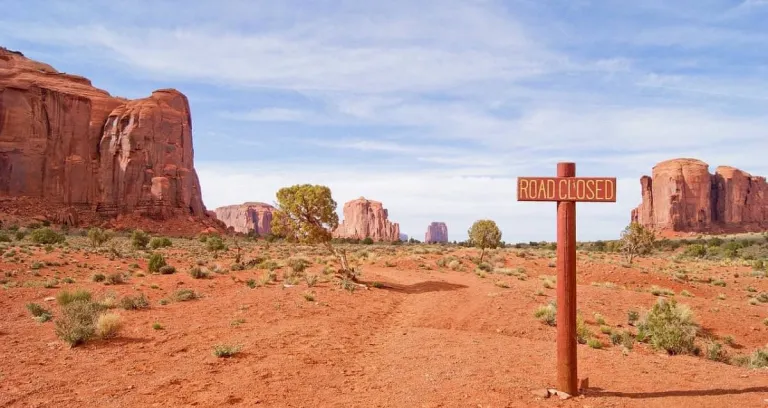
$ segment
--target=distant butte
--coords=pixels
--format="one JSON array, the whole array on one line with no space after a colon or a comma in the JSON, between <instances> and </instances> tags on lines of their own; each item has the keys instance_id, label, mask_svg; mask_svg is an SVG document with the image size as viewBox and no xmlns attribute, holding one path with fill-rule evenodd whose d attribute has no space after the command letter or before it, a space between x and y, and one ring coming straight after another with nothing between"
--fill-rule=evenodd
<instances>
[{"instance_id":1,"label":"distant butte","mask_svg":"<svg viewBox=\"0 0 768 408\"><path fill-rule=\"evenodd\" d=\"M643 176L640 180L642 192L642 203L631 212L631 220L658 231L672 232L725 233L755 232L768 230L768 185L765 177L754 176L737 168L725 166L716 167L714 174L710 174L708 164L700 160L687 158L659 162L652 170L652 176Z\"/></svg>"},{"instance_id":2,"label":"distant butte","mask_svg":"<svg viewBox=\"0 0 768 408\"><path fill-rule=\"evenodd\" d=\"M425 236L425 243L443 243L448 242L448 238L447 225L443 222L432 222L428 227Z\"/></svg>"},{"instance_id":3,"label":"distant butte","mask_svg":"<svg viewBox=\"0 0 768 408\"><path fill-rule=\"evenodd\" d=\"M392 223L388 218L388 212L380 201L369 200L363 197L345 203L343 209L343 220L332 234L336 238L343 238L364 239L369 237L375 241L398 241L400 237L399 223Z\"/></svg>"},{"instance_id":4,"label":"distant butte","mask_svg":"<svg viewBox=\"0 0 768 408\"><path fill-rule=\"evenodd\" d=\"M262 237L271 233L271 225L273 214L275 207L266 203L258 202L247 202L242 204L219 207L215 211L216 217L228 227L231 227L236 232L248 234L252 232Z\"/></svg>"}]
</instances>

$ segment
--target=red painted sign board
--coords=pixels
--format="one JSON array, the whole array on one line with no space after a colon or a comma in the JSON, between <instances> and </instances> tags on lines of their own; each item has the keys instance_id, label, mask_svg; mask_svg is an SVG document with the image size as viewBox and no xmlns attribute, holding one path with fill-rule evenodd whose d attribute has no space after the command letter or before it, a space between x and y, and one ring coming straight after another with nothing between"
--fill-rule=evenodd
<instances>
[{"instance_id":1,"label":"red painted sign board","mask_svg":"<svg viewBox=\"0 0 768 408\"><path fill-rule=\"evenodd\" d=\"M616 202L616 178L604 177L519 177L517 183L518 201L562 201L585 202Z\"/></svg>"}]
</instances>

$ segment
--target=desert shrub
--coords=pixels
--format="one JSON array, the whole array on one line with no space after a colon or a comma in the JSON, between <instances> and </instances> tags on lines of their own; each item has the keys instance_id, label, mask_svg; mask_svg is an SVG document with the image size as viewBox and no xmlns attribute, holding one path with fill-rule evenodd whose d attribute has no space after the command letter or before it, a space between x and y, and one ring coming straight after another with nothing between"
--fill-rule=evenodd
<instances>
[{"instance_id":1,"label":"desert shrub","mask_svg":"<svg viewBox=\"0 0 768 408\"><path fill-rule=\"evenodd\" d=\"M492 272L493 270L493 266L486 262L483 262L479 264L478 267L481 271L488 272Z\"/></svg>"},{"instance_id":2,"label":"desert shrub","mask_svg":"<svg viewBox=\"0 0 768 408\"><path fill-rule=\"evenodd\" d=\"M5 233L0 233L0 242L11 242L11 238Z\"/></svg>"},{"instance_id":3,"label":"desert shrub","mask_svg":"<svg viewBox=\"0 0 768 408\"><path fill-rule=\"evenodd\" d=\"M728 362L728 358L727 354L720 343L714 341L707 344L706 350L705 354L707 359L714 361L721 362Z\"/></svg>"},{"instance_id":4,"label":"desert shrub","mask_svg":"<svg viewBox=\"0 0 768 408\"><path fill-rule=\"evenodd\" d=\"M316 284L318 280L318 276L316 275L309 275L309 274L305 276L305 281L308 287L314 287Z\"/></svg>"},{"instance_id":5,"label":"desert shrub","mask_svg":"<svg viewBox=\"0 0 768 408\"><path fill-rule=\"evenodd\" d=\"M222 250L226 250L226 246L221 238L217 236L212 236L207 239L206 244L206 249L209 251L214 253L214 257L217 257L217 253Z\"/></svg>"},{"instance_id":6,"label":"desert shrub","mask_svg":"<svg viewBox=\"0 0 768 408\"><path fill-rule=\"evenodd\" d=\"M55 321L55 331L56 335L72 347L76 346L85 342L92 338L95 333L97 320L99 316L99 306L87 300L75 300L66 304L62 308L61 317Z\"/></svg>"},{"instance_id":7,"label":"desert shrub","mask_svg":"<svg viewBox=\"0 0 768 408\"><path fill-rule=\"evenodd\" d=\"M45 322L51 319L52 314L51 311L36 303L27 303L26 308L35 319L39 322Z\"/></svg>"},{"instance_id":8,"label":"desert shrub","mask_svg":"<svg viewBox=\"0 0 768 408\"><path fill-rule=\"evenodd\" d=\"M27 235L27 231L25 230L17 230L14 234L14 238L18 241L19 241L23 240L26 236Z\"/></svg>"},{"instance_id":9,"label":"desert shrub","mask_svg":"<svg viewBox=\"0 0 768 408\"><path fill-rule=\"evenodd\" d=\"M149 308L150 305L148 300L142 292L140 295L134 296L127 296L121 299L120 303L120 307L126 310L135 310Z\"/></svg>"},{"instance_id":10,"label":"desert shrub","mask_svg":"<svg viewBox=\"0 0 768 408\"><path fill-rule=\"evenodd\" d=\"M177 301L186 301L193 300L199 298L199 296L196 292L191 289L181 289L177 291L174 294L173 298Z\"/></svg>"},{"instance_id":11,"label":"desert shrub","mask_svg":"<svg viewBox=\"0 0 768 408\"><path fill-rule=\"evenodd\" d=\"M729 241L721 247L722 255L729 258L733 258L737 257L740 249L744 247L743 242L733 241Z\"/></svg>"},{"instance_id":12,"label":"desert shrub","mask_svg":"<svg viewBox=\"0 0 768 408\"><path fill-rule=\"evenodd\" d=\"M757 369L760 368L768 368L768 346L764 347L766 348L756 350L750 355L744 356L740 356L733 359L733 362L737 365L749 368Z\"/></svg>"},{"instance_id":13,"label":"desert shrub","mask_svg":"<svg viewBox=\"0 0 768 408\"><path fill-rule=\"evenodd\" d=\"M159 273L162 274L172 274L176 272L176 268L170 265L165 265L159 268Z\"/></svg>"},{"instance_id":14,"label":"desert shrub","mask_svg":"<svg viewBox=\"0 0 768 408\"><path fill-rule=\"evenodd\" d=\"M112 239L113 235L112 231L108 230L104 230L100 228L96 227L89 229L87 235L92 246L99 247L111 239Z\"/></svg>"},{"instance_id":15,"label":"desert shrub","mask_svg":"<svg viewBox=\"0 0 768 408\"><path fill-rule=\"evenodd\" d=\"M581 315L577 315L576 322L576 328L577 342L581 344L587 344L589 340L593 337L592 333Z\"/></svg>"},{"instance_id":16,"label":"desert shrub","mask_svg":"<svg viewBox=\"0 0 768 408\"><path fill-rule=\"evenodd\" d=\"M105 284L108 285L118 285L124 283L124 278L121 272L114 272L116 273L109 274L105 279Z\"/></svg>"},{"instance_id":17,"label":"desert shrub","mask_svg":"<svg viewBox=\"0 0 768 408\"><path fill-rule=\"evenodd\" d=\"M214 346L213 354L217 357L224 358L233 356L240 352L241 346L221 344Z\"/></svg>"},{"instance_id":18,"label":"desert shrub","mask_svg":"<svg viewBox=\"0 0 768 408\"><path fill-rule=\"evenodd\" d=\"M307 260L303 258L293 258L288 261L288 266L294 271L292 272L299 273L304 272L304 271L307 267L311 265L311 263Z\"/></svg>"},{"instance_id":19,"label":"desert shrub","mask_svg":"<svg viewBox=\"0 0 768 408\"><path fill-rule=\"evenodd\" d=\"M148 271L152 273L159 272L160 268L167 265L165 259L163 255L159 253L152 253L149 259L148 266Z\"/></svg>"},{"instance_id":20,"label":"desert shrub","mask_svg":"<svg viewBox=\"0 0 768 408\"><path fill-rule=\"evenodd\" d=\"M555 305L551 303L548 304L540 306L536 309L534 313L534 317L540 321L550 326L556 326L556 314L557 310Z\"/></svg>"},{"instance_id":21,"label":"desert shrub","mask_svg":"<svg viewBox=\"0 0 768 408\"><path fill-rule=\"evenodd\" d=\"M98 316L96 323L96 329L95 334L102 339L106 339L115 337L123 327L121 316L115 313L104 313Z\"/></svg>"},{"instance_id":22,"label":"desert shrub","mask_svg":"<svg viewBox=\"0 0 768 408\"><path fill-rule=\"evenodd\" d=\"M30 239L35 243L42 244L54 244L61 243L65 241L64 235L57 233L51 229L46 227L34 230L30 235Z\"/></svg>"},{"instance_id":23,"label":"desert shrub","mask_svg":"<svg viewBox=\"0 0 768 408\"><path fill-rule=\"evenodd\" d=\"M78 301L82 301L89 302L92 296L90 292L84 289L80 289L73 292L70 292L66 290L59 292L56 296L57 303L61 306L65 306L73 302Z\"/></svg>"},{"instance_id":24,"label":"desert shrub","mask_svg":"<svg viewBox=\"0 0 768 408\"><path fill-rule=\"evenodd\" d=\"M209 272L200 267L197 266L192 268L189 270L189 275L195 279L200 279L207 278L211 275L210 274Z\"/></svg>"},{"instance_id":25,"label":"desert shrub","mask_svg":"<svg viewBox=\"0 0 768 408\"><path fill-rule=\"evenodd\" d=\"M167 247L171 247L172 243L170 239L166 237L154 237L156 238L152 238L149 244L152 249L157 249Z\"/></svg>"},{"instance_id":26,"label":"desert shrub","mask_svg":"<svg viewBox=\"0 0 768 408\"><path fill-rule=\"evenodd\" d=\"M691 257L697 258L701 258L707 255L707 249L704 245L698 244L692 244L694 245L687 246L684 251L684 255Z\"/></svg>"},{"instance_id":27,"label":"desert shrub","mask_svg":"<svg viewBox=\"0 0 768 408\"><path fill-rule=\"evenodd\" d=\"M365 237L367 238L363 239L361 243L365 245L372 245L374 242L372 238L370 237Z\"/></svg>"},{"instance_id":28,"label":"desert shrub","mask_svg":"<svg viewBox=\"0 0 768 408\"><path fill-rule=\"evenodd\" d=\"M764 270L765 268L765 263L762 259L758 259L758 260L753 261L752 266L753 270L758 270L756 271Z\"/></svg>"},{"instance_id":29,"label":"desert shrub","mask_svg":"<svg viewBox=\"0 0 768 408\"><path fill-rule=\"evenodd\" d=\"M134 230L131 236L131 244L133 248L138 249L146 249L147 245L149 242L150 238L148 234L141 230Z\"/></svg>"},{"instance_id":30,"label":"desert shrub","mask_svg":"<svg viewBox=\"0 0 768 408\"><path fill-rule=\"evenodd\" d=\"M602 342L598 339L594 338L589 338L586 343L590 348L597 349L601 349L604 347L603 346Z\"/></svg>"},{"instance_id":31,"label":"desert shrub","mask_svg":"<svg viewBox=\"0 0 768 408\"><path fill-rule=\"evenodd\" d=\"M694 322L694 317L689 307L685 305L678 305L676 301L660 298L644 318L642 328L649 342L654 348L666 350L670 354L695 354L696 350L694 343L699 326Z\"/></svg>"}]
</instances>

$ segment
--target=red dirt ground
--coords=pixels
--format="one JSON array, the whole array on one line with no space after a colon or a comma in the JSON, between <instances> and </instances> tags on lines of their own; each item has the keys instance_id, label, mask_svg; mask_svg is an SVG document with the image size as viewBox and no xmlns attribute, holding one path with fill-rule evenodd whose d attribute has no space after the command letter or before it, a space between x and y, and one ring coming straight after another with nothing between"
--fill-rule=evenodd
<instances>
[{"instance_id":1,"label":"red dirt ground","mask_svg":"<svg viewBox=\"0 0 768 408\"><path fill-rule=\"evenodd\" d=\"M546 258L519 258L511 251L504 257L507 268L525 267L527 280L495 274L481 278L472 273L435 267L436 255L420 255L433 270L420 269L410 255L382 256L363 264L363 280L383 282L385 287L344 291L329 282L285 288L281 283L250 289L244 281L261 276L263 270L234 271L207 279L193 280L186 272L193 256L172 248L169 259L180 271L173 275L131 276L127 284L107 286L89 281L95 270L70 265L41 269L37 278L26 267L11 279L20 281L45 280L57 270L77 281L57 288L12 287L0 293L0 407L96 406L103 407L216 407L221 406L316 407L768 407L768 370L751 370L691 356L667 356L638 343L626 357L595 325L593 314L599 311L611 327L626 326L627 309L647 310L658 297L634 290L654 285L691 292L695 297L674 296L692 307L699 322L716 336L733 335L736 341L734 353L748 353L768 343L768 328L761 323L768 315L767 304L748 305L744 289L748 284L760 291L768 291L768 280L748 277L748 268L683 264L690 270L708 268L727 282L726 288L702 283L680 283L661 270L672 262L663 258L642 259L633 269L620 267L617 258L592 259L580 254L578 298L580 311L607 348L599 350L579 345L579 375L589 377L590 388L584 395L565 401L535 397L530 390L555 386L555 330L532 317L535 308L554 298L555 289L543 289L538 275L555 275ZM126 324L118 338L93 342L71 349L54 335L53 322L35 323L25 308L26 302L37 302L58 312L55 302L43 300L65 289L88 288L97 299L109 290L122 295L144 292L152 304L149 309L133 311L118 310ZM134 259L110 261L101 255L73 252L67 256L109 273ZM204 295L201 299L164 305L157 303L179 288L193 288ZM218 343L242 345L242 352L231 358L216 358L211 348ZM49 255L38 248L31 259L60 260L57 250ZM19 270L21 265L0 258L0 271ZM591 282L613 282L618 288L594 287ZM301 294L314 291L315 301L307 301ZM153 321L161 323L165 330L152 330ZM500 280L509 283L509 289L493 285ZM396 267L384 267L384 258L396 263ZM320 266L312 265L309 271L319 274ZM234 319L243 319L242 325L232 326ZM145 270L145 259L135 260ZM471 250L456 250L459 257ZM727 300L715 299L720 292Z\"/></svg>"}]
</instances>

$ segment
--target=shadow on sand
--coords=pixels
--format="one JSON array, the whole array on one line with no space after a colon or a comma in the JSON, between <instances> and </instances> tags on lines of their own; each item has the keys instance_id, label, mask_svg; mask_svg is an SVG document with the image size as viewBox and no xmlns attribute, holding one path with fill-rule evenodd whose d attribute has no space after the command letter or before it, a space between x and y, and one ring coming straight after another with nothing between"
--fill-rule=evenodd
<instances>
[{"instance_id":1,"label":"shadow on sand","mask_svg":"<svg viewBox=\"0 0 768 408\"><path fill-rule=\"evenodd\" d=\"M768 385L761 387L752 387L741 389L719 389L697 390L680 390L652 392L642 392L630 393L606 391L600 388L588 388L582 393L586 396L591 397L614 397L636 399L675 397L710 396L730 395L752 393L763 393L768 392Z\"/></svg>"},{"instance_id":2,"label":"shadow on sand","mask_svg":"<svg viewBox=\"0 0 768 408\"><path fill-rule=\"evenodd\" d=\"M418 294L422 293L457 290L467 288L467 286L463 285L437 281L424 281L426 282L421 282L410 285L403 285L399 284L382 282L378 283L377 288L379 289L408 294Z\"/></svg>"}]
</instances>

